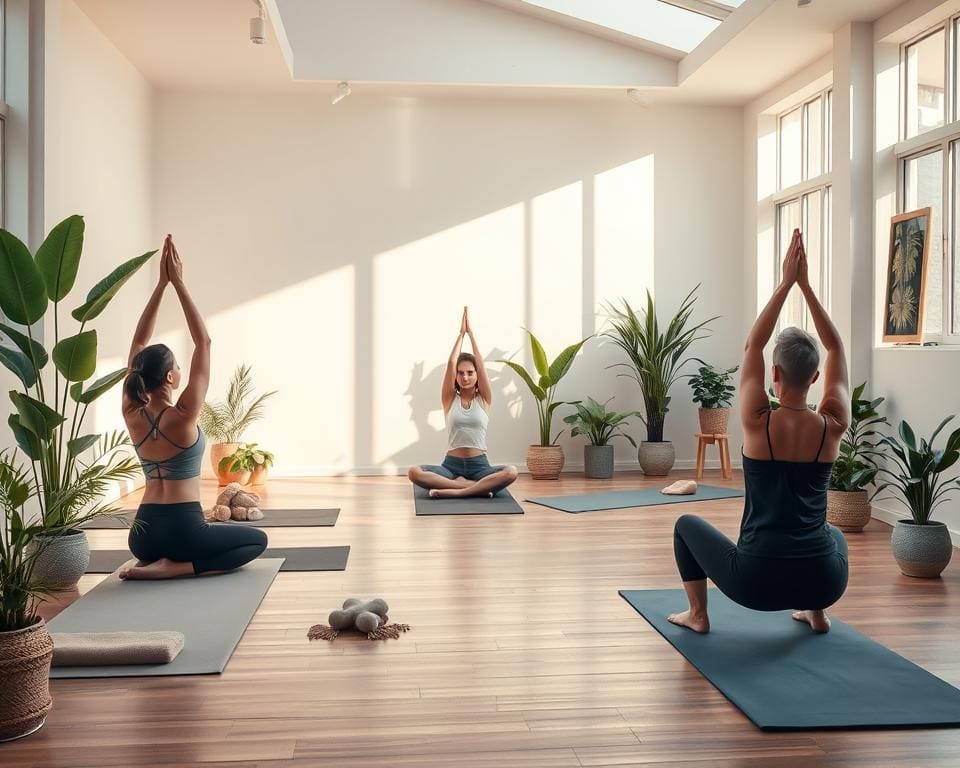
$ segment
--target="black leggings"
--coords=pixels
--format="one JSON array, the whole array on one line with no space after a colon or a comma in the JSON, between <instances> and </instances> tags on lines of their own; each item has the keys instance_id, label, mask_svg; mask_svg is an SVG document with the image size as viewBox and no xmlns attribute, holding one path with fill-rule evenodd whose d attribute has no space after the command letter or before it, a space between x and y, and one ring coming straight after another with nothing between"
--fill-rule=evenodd
<instances>
[{"instance_id":1,"label":"black leggings","mask_svg":"<svg viewBox=\"0 0 960 768\"><path fill-rule=\"evenodd\" d=\"M261 555L267 546L267 536L261 529L245 526L205 522L200 502L185 502L172 504L140 504L136 518L139 524L131 528L128 539L129 550L141 561L150 563L164 557L177 562L191 562L196 575L210 571L226 571L236 569Z\"/></svg>"},{"instance_id":2,"label":"black leggings","mask_svg":"<svg viewBox=\"0 0 960 768\"><path fill-rule=\"evenodd\" d=\"M762 611L774 611L787 609L822 610L839 600L846 588L848 573L846 540L838 529L827 526L837 545L837 552L831 555L803 558L758 557L740 552L736 544L702 518L692 515L683 515L676 522L674 532L675 559L683 582L703 580L709 577L726 596L745 607Z\"/></svg>"}]
</instances>

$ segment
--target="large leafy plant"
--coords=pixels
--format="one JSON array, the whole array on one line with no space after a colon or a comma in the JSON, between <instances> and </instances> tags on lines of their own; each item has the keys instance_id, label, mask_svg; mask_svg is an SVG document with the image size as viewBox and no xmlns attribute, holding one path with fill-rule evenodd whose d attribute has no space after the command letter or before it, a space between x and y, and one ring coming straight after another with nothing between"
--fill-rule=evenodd
<instances>
[{"instance_id":1,"label":"large leafy plant","mask_svg":"<svg viewBox=\"0 0 960 768\"><path fill-rule=\"evenodd\" d=\"M608 444L613 437L624 437L636 448L636 443L632 437L620 429L631 416L641 416L640 412L630 412L618 413L606 408L608 401L604 403L599 403L592 398L588 397L586 403L575 403L577 412L564 418L563 421L572 425L571 436L586 435L593 446L603 446Z\"/></svg>"},{"instance_id":2,"label":"large leafy plant","mask_svg":"<svg viewBox=\"0 0 960 768\"><path fill-rule=\"evenodd\" d=\"M869 400L862 397L866 386L866 381L853 390L851 397L851 422L840 444L840 453L832 468L830 483L830 489L849 492L860 491L874 482L878 471L876 463L873 457L874 443L869 439L881 435L876 429L879 425L887 423L887 419L879 415L877 408L883 401L882 397Z\"/></svg>"},{"instance_id":3,"label":"large leafy plant","mask_svg":"<svg viewBox=\"0 0 960 768\"><path fill-rule=\"evenodd\" d=\"M253 395L253 385L250 365L239 365L230 382L226 401L206 402L202 406L198 421L200 426L206 437L216 443L237 443L250 424L264 417L264 402L277 393L272 391L259 396L248 405L248 401Z\"/></svg>"},{"instance_id":4,"label":"large leafy plant","mask_svg":"<svg viewBox=\"0 0 960 768\"><path fill-rule=\"evenodd\" d=\"M693 358L684 357L694 342L707 337L700 333L716 316L695 325L690 324L699 284L685 298L664 329L658 321L654 299L648 290L646 309L638 312L623 298L621 308L609 306L611 329L603 333L626 353L628 361L611 367L626 367L630 372L623 375L634 379L641 388L646 412L647 442L662 442L665 416L669 410L670 388L681 376L682 367Z\"/></svg>"},{"instance_id":5,"label":"large leafy plant","mask_svg":"<svg viewBox=\"0 0 960 768\"><path fill-rule=\"evenodd\" d=\"M241 472L252 471L259 467L268 468L273 465L275 458L273 453L260 448L257 443L243 443L236 451L220 460L218 468L222 472Z\"/></svg>"},{"instance_id":6,"label":"large leafy plant","mask_svg":"<svg viewBox=\"0 0 960 768\"><path fill-rule=\"evenodd\" d=\"M498 360L513 369L527 385L536 400L538 412L539 428L539 445L545 447L555 444L563 430L551 439L552 419L555 411L559 406L572 403L555 400L557 385L568 372L576 355L587 340L586 338L566 348L550 364L543 347L533 333L527 330L531 345L534 364L538 378L536 382L531 374L520 364L507 360Z\"/></svg>"},{"instance_id":7,"label":"large leafy plant","mask_svg":"<svg viewBox=\"0 0 960 768\"><path fill-rule=\"evenodd\" d=\"M8 322L0 322L0 362L18 377L23 390L8 393L16 411L7 419L16 443L29 460L30 496L37 499L43 524L53 532L69 530L96 515L117 513L117 508L99 501L115 482L133 477L139 469L136 461L125 448L130 444L125 432L104 434L84 433L82 427L89 406L124 378L127 371L124 367L87 384L97 369L98 334L87 325L100 315L123 285L157 252L153 250L120 265L92 287L83 302L69 314L81 325L75 334L63 336L60 305L74 286L82 254L85 221L76 214L55 225L33 257L20 239L0 228L0 307ZM53 338L49 354L43 342L52 324ZM53 370L46 369L52 359Z\"/></svg>"},{"instance_id":8,"label":"large leafy plant","mask_svg":"<svg viewBox=\"0 0 960 768\"><path fill-rule=\"evenodd\" d=\"M879 437L878 448L883 448L882 454L892 460L892 469L882 465L878 470L878 475L886 479L875 491L874 497L888 487L895 490L901 502L909 509L914 522L919 525L927 524L931 515L937 507L949 498L947 493L960 487L960 478L945 479L940 476L960 459L960 428L956 429L947 439L945 447L941 450L934 449L934 442L944 426L953 419L952 415L944 419L929 438L917 440L914 431L906 421L901 421L898 430L899 436L886 435Z\"/></svg>"},{"instance_id":9,"label":"large leafy plant","mask_svg":"<svg viewBox=\"0 0 960 768\"><path fill-rule=\"evenodd\" d=\"M693 391L693 403L699 403L704 409L712 409L729 408L732 403L735 388L731 383L732 375L739 369L739 365L722 371L710 365L703 365L698 369L698 373L691 375L688 382Z\"/></svg>"}]
</instances>

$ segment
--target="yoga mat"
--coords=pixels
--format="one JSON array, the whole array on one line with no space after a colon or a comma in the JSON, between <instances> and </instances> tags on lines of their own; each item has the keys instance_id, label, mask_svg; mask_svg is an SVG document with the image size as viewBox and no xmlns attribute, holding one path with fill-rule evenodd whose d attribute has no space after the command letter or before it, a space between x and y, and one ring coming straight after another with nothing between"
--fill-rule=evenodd
<instances>
[{"instance_id":1,"label":"yoga mat","mask_svg":"<svg viewBox=\"0 0 960 768\"><path fill-rule=\"evenodd\" d=\"M57 667L51 669L50 678L112 677L210 674L222 672L281 566L280 559L258 559L231 573L194 578L123 582L115 575L111 575L56 616L48 625L50 632L179 631L185 636L184 648L174 660L167 664Z\"/></svg>"},{"instance_id":2,"label":"yoga mat","mask_svg":"<svg viewBox=\"0 0 960 768\"><path fill-rule=\"evenodd\" d=\"M225 524L250 526L259 528L274 527L327 527L336 525L340 509L287 509L264 509L264 519L256 521L229 521ZM125 510L121 518L103 517L96 518L81 527L88 530L97 529L128 529L136 514L136 510Z\"/></svg>"},{"instance_id":3,"label":"yoga mat","mask_svg":"<svg viewBox=\"0 0 960 768\"><path fill-rule=\"evenodd\" d=\"M700 635L667 622L666 615L688 608L683 590L623 590L619 592L649 623L757 726L764 730L787 730L960 725L960 690L834 618L828 634L815 635L807 625L790 619L790 611L766 612L752 611L735 604L716 589L709 590L710 634Z\"/></svg>"},{"instance_id":4,"label":"yoga mat","mask_svg":"<svg viewBox=\"0 0 960 768\"><path fill-rule=\"evenodd\" d=\"M716 487L705 485L699 485L696 494L678 496L662 494L659 489L643 489L628 491L618 491L579 495L530 498L524 499L529 502L571 513L667 504L686 503L740 497L744 496L743 490Z\"/></svg>"},{"instance_id":5,"label":"yoga mat","mask_svg":"<svg viewBox=\"0 0 960 768\"><path fill-rule=\"evenodd\" d=\"M350 546L334 546L330 547L311 547L267 548L261 558L285 558L280 570L285 572L298 571L336 571L345 570L350 549ZM85 573L111 573L134 556L128 551L124 550L91 550L91 559Z\"/></svg>"},{"instance_id":6,"label":"yoga mat","mask_svg":"<svg viewBox=\"0 0 960 768\"><path fill-rule=\"evenodd\" d=\"M416 516L449 515L512 514L523 514L523 510L508 491L504 489L496 493L493 498L485 497L469 497L465 498L439 499L430 498L426 489L414 486Z\"/></svg>"}]
</instances>

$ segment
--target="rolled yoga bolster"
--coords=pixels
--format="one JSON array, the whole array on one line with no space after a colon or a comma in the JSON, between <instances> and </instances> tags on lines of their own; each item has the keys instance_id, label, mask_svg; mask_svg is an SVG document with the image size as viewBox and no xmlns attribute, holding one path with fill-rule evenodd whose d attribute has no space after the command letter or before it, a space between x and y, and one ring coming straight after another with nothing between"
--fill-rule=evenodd
<instances>
[{"instance_id":1,"label":"rolled yoga bolster","mask_svg":"<svg viewBox=\"0 0 960 768\"><path fill-rule=\"evenodd\" d=\"M184 634L173 631L152 631L138 632L128 631L124 632L81 633L52 633L54 648L52 666L99 666L161 664L170 663L184 647Z\"/></svg>"}]
</instances>

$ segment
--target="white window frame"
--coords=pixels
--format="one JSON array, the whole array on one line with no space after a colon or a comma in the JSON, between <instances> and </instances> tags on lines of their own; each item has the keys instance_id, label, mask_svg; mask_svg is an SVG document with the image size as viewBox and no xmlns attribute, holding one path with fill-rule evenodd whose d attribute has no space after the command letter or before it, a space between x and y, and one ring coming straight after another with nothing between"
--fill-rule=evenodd
<instances>
[{"instance_id":1,"label":"white window frame","mask_svg":"<svg viewBox=\"0 0 960 768\"><path fill-rule=\"evenodd\" d=\"M943 345L960 346L960 333L954 333L954 295L953 254L952 241L960 235L956 227L953 212L960 189L956 189L953 171L953 152L960 151L960 105L957 90L956 66L958 62L958 41L960 14L954 14L932 26L901 44L899 56L900 78L899 108L900 140L894 148L897 166L896 209L897 214L905 212L906 163L911 160L938 150L942 152L943 163L942 182L942 221L934 223L940 232L942 244L941 332L923 332L923 342ZM907 119L906 60L907 48L941 30L945 30L944 125L907 139L906 134ZM950 147L955 140L958 145L957 149Z\"/></svg>"},{"instance_id":2,"label":"white window frame","mask_svg":"<svg viewBox=\"0 0 960 768\"><path fill-rule=\"evenodd\" d=\"M797 201L801 207L801 219L803 215L803 197L809 193L821 192L821 202L826 201L826 192L830 188L832 204L832 150L831 129L833 84L809 95L776 115L776 168L777 190L769 199L773 205L774 227L773 252L775 285L780 282L782 268L780 218L779 212L782 205ZM821 174L781 189L782 148L781 143L781 127L783 117L800 107L801 113L801 177L806 172L808 155L805 126L807 105L821 98L820 122L821 164ZM830 256L821 260L820 284L817 288L821 302L829 312L831 305L831 277L832 243L828 243L827 217L820 214L820 235L821 249L828 245ZM808 327L810 322L809 311L804 304L804 324ZM782 326L778 318L777 330Z\"/></svg>"}]
</instances>

